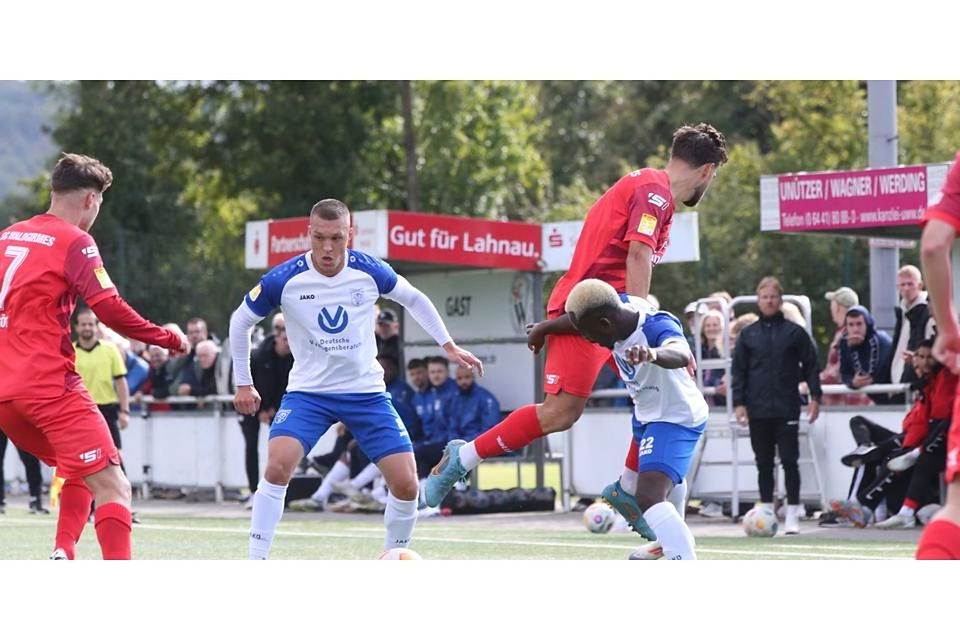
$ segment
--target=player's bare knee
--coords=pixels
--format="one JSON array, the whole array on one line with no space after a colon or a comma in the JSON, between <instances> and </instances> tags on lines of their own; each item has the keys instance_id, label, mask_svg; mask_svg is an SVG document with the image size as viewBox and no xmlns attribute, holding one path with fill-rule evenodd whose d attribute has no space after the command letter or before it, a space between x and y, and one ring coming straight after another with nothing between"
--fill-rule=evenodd
<instances>
[{"instance_id":1,"label":"player's bare knee","mask_svg":"<svg viewBox=\"0 0 960 640\"><path fill-rule=\"evenodd\" d=\"M272 484L284 486L288 484L292 475L292 470L280 462L274 461L268 461L264 474L264 479Z\"/></svg>"},{"instance_id":2,"label":"player's bare knee","mask_svg":"<svg viewBox=\"0 0 960 640\"><path fill-rule=\"evenodd\" d=\"M391 494L399 500L408 501L416 499L418 495L419 484L415 476L411 478L404 478L400 480L395 480L389 487Z\"/></svg>"}]
</instances>

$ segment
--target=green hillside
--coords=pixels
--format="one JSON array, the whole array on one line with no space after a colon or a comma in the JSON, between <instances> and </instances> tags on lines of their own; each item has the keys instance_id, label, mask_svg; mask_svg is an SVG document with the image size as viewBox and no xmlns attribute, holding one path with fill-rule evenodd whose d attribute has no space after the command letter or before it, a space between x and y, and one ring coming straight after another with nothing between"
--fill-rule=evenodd
<instances>
[{"instance_id":1,"label":"green hillside","mask_svg":"<svg viewBox=\"0 0 960 640\"><path fill-rule=\"evenodd\" d=\"M54 150L49 134L43 132L43 125L50 125L52 97L28 83L16 81L0 81L0 199L16 186L17 180L34 177L43 169Z\"/></svg>"}]
</instances>

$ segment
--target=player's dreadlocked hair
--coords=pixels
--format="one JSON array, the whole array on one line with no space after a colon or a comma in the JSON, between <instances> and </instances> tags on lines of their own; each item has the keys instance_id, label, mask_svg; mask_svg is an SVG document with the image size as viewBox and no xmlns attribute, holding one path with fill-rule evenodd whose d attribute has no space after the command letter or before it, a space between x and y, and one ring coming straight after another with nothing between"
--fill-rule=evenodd
<instances>
[{"instance_id":1,"label":"player's dreadlocked hair","mask_svg":"<svg viewBox=\"0 0 960 640\"><path fill-rule=\"evenodd\" d=\"M610 284L598 279L587 279L580 282L574 287L569 295L565 304L565 312L570 315L575 325L579 323L585 315L595 310L616 309L620 304L620 299L616 291Z\"/></svg>"},{"instance_id":2,"label":"player's dreadlocked hair","mask_svg":"<svg viewBox=\"0 0 960 640\"><path fill-rule=\"evenodd\" d=\"M700 123L695 126L682 126L674 133L670 156L684 161L694 167L698 167L713 162L719 166L727 162L728 158L726 148L725 138L722 133L707 123Z\"/></svg>"}]
</instances>

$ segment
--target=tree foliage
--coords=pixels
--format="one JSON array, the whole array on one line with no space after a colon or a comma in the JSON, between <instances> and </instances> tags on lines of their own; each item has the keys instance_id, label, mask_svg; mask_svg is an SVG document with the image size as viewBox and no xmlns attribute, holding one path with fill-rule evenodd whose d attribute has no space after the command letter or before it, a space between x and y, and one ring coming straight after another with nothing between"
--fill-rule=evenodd
<instances>
[{"instance_id":1,"label":"tree foliage","mask_svg":"<svg viewBox=\"0 0 960 640\"><path fill-rule=\"evenodd\" d=\"M709 121L727 136L731 158L700 205L701 262L658 266L652 288L666 308L679 313L687 301L720 289L749 294L763 275L777 275L789 292L810 295L821 335L831 330L823 292L847 284L869 301L868 253L866 240L827 236L759 233L759 179L763 174L867 167L866 83L854 81L543 81L411 81L407 145L414 139L421 211L493 218L539 221L582 218L593 202L623 174L641 166L664 166L672 134L681 124ZM111 272L126 298L156 321L178 320L201 314L222 332L230 312L256 276L243 269L243 230L247 220L305 215L320 197L342 198L352 209L406 208L408 179L401 83L390 81L157 83L96 81L48 85L63 106L52 126L55 148L93 154L113 168L115 178L94 231ZM948 162L960 145L960 82L909 81L898 83L899 156L903 163ZM28 181L29 186L0 203L3 223L47 206L47 176L41 173Z\"/></svg>"}]
</instances>

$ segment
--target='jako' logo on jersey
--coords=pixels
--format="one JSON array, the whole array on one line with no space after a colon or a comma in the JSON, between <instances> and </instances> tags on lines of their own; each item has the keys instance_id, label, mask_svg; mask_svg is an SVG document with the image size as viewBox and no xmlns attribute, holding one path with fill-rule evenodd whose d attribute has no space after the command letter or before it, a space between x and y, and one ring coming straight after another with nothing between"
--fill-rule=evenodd
<instances>
[{"instance_id":1,"label":"'jako' logo on jersey","mask_svg":"<svg viewBox=\"0 0 960 640\"><path fill-rule=\"evenodd\" d=\"M339 305L332 314L326 307L322 308L318 316L318 323L321 328L328 333L335 334L342 332L347 327L348 321L348 315L346 309Z\"/></svg>"}]
</instances>

